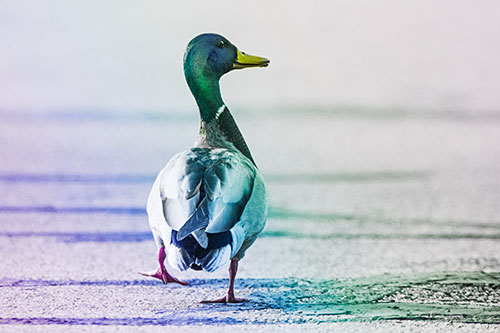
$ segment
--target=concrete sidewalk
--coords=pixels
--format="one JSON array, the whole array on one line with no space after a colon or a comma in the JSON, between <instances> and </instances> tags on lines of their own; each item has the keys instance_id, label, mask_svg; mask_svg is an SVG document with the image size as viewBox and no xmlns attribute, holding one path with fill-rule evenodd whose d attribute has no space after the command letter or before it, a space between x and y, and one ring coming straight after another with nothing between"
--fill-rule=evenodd
<instances>
[{"instance_id":1,"label":"concrete sidewalk","mask_svg":"<svg viewBox=\"0 0 500 333\"><path fill-rule=\"evenodd\" d=\"M161 331L167 326L173 331L200 330L204 324L214 331L422 331L498 331L500 324L500 231L498 206L492 204L500 198L497 147L490 144L500 138L497 124L478 122L465 126L471 136L461 137L465 124L449 120L365 119L312 118L299 116L285 122L269 116L264 125L250 118L240 122L269 186L271 209L266 229L241 263L236 283L236 292L251 302L232 305L199 304L199 300L221 296L227 287L227 269L211 274L192 271L171 273L189 282L189 286L168 285L140 276L137 272L156 269L156 250L143 208L155 174L173 153L190 145L197 126L189 121L133 122L93 119L78 121L54 118L29 120L9 119L0 125L1 155L5 158L0 171L0 331ZM281 142L280 150L268 150L268 142ZM281 140L288 133L301 133L303 142L294 136Z\"/></svg>"}]
</instances>

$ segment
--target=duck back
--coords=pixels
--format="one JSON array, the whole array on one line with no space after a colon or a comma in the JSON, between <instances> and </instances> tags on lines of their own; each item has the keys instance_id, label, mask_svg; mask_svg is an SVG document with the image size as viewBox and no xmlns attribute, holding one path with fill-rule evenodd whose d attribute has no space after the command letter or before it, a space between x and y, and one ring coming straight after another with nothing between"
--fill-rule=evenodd
<instances>
[{"instance_id":1,"label":"duck back","mask_svg":"<svg viewBox=\"0 0 500 333\"><path fill-rule=\"evenodd\" d=\"M163 206L163 211L166 222L175 231L181 230L188 222L193 225L189 226L188 234L195 230L202 228L208 233L220 233L230 230L239 219L251 194L256 171L255 167L250 160L237 151L223 148L193 148L174 156L162 171L160 175L159 189Z\"/></svg>"}]
</instances>

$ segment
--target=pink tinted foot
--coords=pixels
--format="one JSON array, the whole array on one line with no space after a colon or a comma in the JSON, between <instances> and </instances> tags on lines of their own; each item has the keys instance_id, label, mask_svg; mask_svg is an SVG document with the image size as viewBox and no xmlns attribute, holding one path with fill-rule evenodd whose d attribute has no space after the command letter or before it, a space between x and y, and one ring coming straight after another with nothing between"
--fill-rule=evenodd
<instances>
[{"instance_id":1,"label":"pink tinted foot","mask_svg":"<svg viewBox=\"0 0 500 333\"><path fill-rule=\"evenodd\" d=\"M178 279L169 274L166 270L162 271L160 267L156 272L152 273L146 273L140 272L141 275L156 278L160 280L165 284L170 283L177 283L181 285L188 285L188 283L184 281Z\"/></svg>"},{"instance_id":2,"label":"pink tinted foot","mask_svg":"<svg viewBox=\"0 0 500 333\"><path fill-rule=\"evenodd\" d=\"M229 294L221 298L212 300L203 300L199 303L207 304L208 303L237 303L248 302L249 300L245 298L237 298L233 296L235 295L229 295Z\"/></svg>"}]
</instances>

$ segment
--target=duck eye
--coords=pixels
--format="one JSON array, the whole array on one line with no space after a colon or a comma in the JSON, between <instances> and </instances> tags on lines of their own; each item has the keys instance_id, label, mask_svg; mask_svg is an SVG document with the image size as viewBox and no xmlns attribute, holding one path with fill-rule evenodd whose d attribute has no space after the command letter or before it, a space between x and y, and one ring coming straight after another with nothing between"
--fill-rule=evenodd
<instances>
[{"instance_id":1,"label":"duck eye","mask_svg":"<svg viewBox=\"0 0 500 333\"><path fill-rule=\"evenodd\" d=\"M225 45L225 42L222 40L221 39L217 45L220 49L221 48Z\"/></svg>"}]
</instances>

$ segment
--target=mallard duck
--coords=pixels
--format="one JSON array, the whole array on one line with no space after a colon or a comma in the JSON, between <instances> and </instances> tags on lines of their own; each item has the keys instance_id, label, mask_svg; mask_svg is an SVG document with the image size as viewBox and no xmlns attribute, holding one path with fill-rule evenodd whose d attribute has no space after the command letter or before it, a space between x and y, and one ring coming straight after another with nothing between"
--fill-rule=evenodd
<instances>
[{"instance_id":1,"label":"mallard duck","mask_svg":"<svg viewBox=\"0 0 500 333\"><path fill-rule=\"evenodd\" d=\"M148 219L158 250L159 269L153 273L141 273L169 283L188 284L171 275L163 265L166 258L170 265L182 271L189 269L212 272L229 263L229 287L225 296L221 298L202 302L230 303L247 301L234 296L234 284L239 262L264 228L268 205L265 184L246 143L234 119L221 97L219 81L223 75L235 69L269 66L269 59L243 53L224 37L218 34L206 33L196 37L189 42L184 57L185 78L198 106L201 120L199 135L193 148L176 154L159 173L153 186L147 202Z\"/></svg>"}]
</instances>

